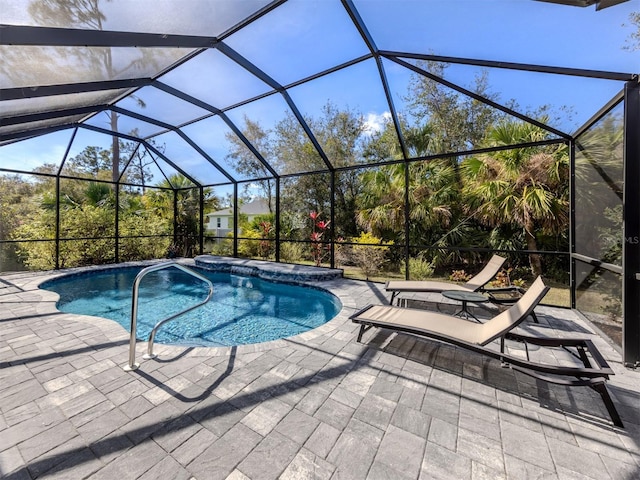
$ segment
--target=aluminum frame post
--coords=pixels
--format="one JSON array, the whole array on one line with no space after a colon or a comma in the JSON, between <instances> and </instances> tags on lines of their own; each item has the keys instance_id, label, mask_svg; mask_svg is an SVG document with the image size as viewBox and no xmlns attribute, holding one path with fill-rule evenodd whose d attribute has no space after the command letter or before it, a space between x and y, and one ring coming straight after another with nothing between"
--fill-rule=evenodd
<instances>
[{"instance_id":1,"label":"aluminum frame post","mask_svg":"<svg viewBox=\"0 0 640 480\"><path fill-rule=\"evenodd\" d=\"M114 235L114 257L115 263L119 263L119 252L120 240L119 227L120 205L120 185L119 180L115 185L115 202Z\"/></svg>"},{"instance_id":2,"label":"aluminum frame post","mask_svg":"<svg viewBox=\"0 0 640 480\"><path fill-rule=\"evenodd\" d=\"M205 231L204 222L204 187L199 186L199 217L200 215L199 222L199 254L202 255L204 251L204 229Z\"/></svg>"},{"instance_id":3,"label":"aluminum frame post","mask_svg":"<svg viewBox=\"0 0 640 480\"><path fill-rule=\"evenodd\" d=\"M640 366L640 300L640 234L640 191L639 187L640 177L640 131L640 83L634 81L626 83L624 91L624 166L623 209L623 293L622 297L623 309L623 362L625 366L635 368Z\"/></svg>"},{"instance_id":4,"label":"aluminum frame post","mask_svg":"<svg viewBox=\"0 0 640 480\"><path fill-rule=\"evenodd\" d=\"M239 227L238 223L239 219L239 215L238 190L238 186L237 181L235 184L234 182L233 203L233 257L236 258L238 257L238 246L239 242L238 237Z\"/></svg>"},{"instance_id":5,"label":"aluminum frame post","mask_svg":"<svg viewBox=\"0 0 640 480\"><path fill-rule=\"evenodd\" d=\"M280 194L280 178L276 176L275 181L275 189L276 193L275 198L275 261L280 263L280 243L281 225Z\"/></svg>"},{"instance_id":6,"label":"aluminum frame post","mask_svg":"<svg viewBox=\"0 0 640 480\"><path fill-rule=\"evenodd\" d=\"M60 176L56 174L56 191L55 230L55 268L57 271L60 267L60 223L61 219L60 210Z\"/></svg>"}]
</instances>

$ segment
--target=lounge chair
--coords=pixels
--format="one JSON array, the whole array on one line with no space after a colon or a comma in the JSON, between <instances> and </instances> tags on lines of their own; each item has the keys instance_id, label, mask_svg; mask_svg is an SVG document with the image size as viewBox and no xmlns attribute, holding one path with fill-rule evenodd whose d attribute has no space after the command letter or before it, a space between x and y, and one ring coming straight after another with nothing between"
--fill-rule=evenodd
<instances>
[{"instance_id":1,"label":"lounge chair","mask_svg":"<svg viewBox=\"0 0 640 480\"><path fill-rule=\"evenodd\" d=\"M392 280L387 282L385 286L386 291L393 292L390 301L391 306L397 295L403 292L432 292L439 293L446 290L477 291L481 290L487 283L491 281L500 270L507 259L498 255L493 255L489 261L481 271L463 285L445 282L433 281Z\"/></svg>"},{"instance_id":2,"label":"lounge chair","mask_svg":"<svg viewBox=\"0 0 640 480\"><path fill-rule=\"evenodd\" d=\"M504 365L528 375L553 383L570 386L581 385L590 387L599 393L615 425L622 427L622 422L608 392L605 382L614 373L590 339L572 339L538 338L515 334L510 332L530 314L549 289L539 277L515 304L484 323L471 322L455 316L429 311L385 305L370 305L351 316L351 320L360 325L357 341L361 343L363 334L372 327L383 328L434 339L447 343L500 360ZM505 354L505 338L521 342L549 347L561 347L570 352L583 363L584 367L568 367L536 363L529 360L528 349L526 359ZM491 349L486 346L498 338L500 342L500 349Z\"/></svg>"},{"instance_id":3,"label":"lounge chair","mask_svg":"<svg viewBox=\"0 0 640 480\"><path fill-rule=\"evenodd\" d=\"M506 258L494 254L489 261L481 271L464 284L459 284L436 281L409 281L392 280L387 282L385 286L386 291L392 292L389 304L393 305L394 301L399 294L405 292L417 292L440 293L447 290L475 292L481 292L487 294L490 302L500 305L510 305L516 302L524 294L525 290L517 286L513 286L493 288L485 288L485 285L491 281L504 265ZM535 323L539 322L533 309L530 313Z\"/></svg>"}]
</instances>

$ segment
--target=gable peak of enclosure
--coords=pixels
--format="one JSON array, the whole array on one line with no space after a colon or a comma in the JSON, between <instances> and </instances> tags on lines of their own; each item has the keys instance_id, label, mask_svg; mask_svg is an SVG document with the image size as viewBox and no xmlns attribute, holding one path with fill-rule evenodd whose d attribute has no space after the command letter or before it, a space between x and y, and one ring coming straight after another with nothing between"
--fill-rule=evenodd
<instances>
[{"instance_id":1,"label":"gable peak of enclosure","mask_svg":"<svg viewBox=\"0 0 640 480\"><path fill-rule=\"evenodd\" d=\"M601 286L604 278L625 279L623 289L603 293L604 298L637 298L640 266L637 178L640 120L638 72L640 14L636 2L621 0L522 0L506 2L474 2L462 0L242 0L3 0L0 21L0 267L7 248L18 258L31 258L22 247L31 241L38 256L28 268L61 268L78 264L111 263L152 255L140 239L164 239L160 251L189 256L204 252L207 237L230 243L230 256L262 256L292 262L311 246L309 261L334 267L353 248L376 240L404 277L411 277L411 270L475 265L491 250L523 257L533 270L544 266L569 285L571 307L581 304L581 287ZM637 322L625 332L628 358L640 358L640 306L623 305L624 316ZM524 211L508 210L518 202L483 205L483 191L508 186L529 203ZM270 213L252 224L242 219L241 204L263 198ZM226 226L205 226L207 214L229 208L233 215Z\"/></svg>"}]
</instances>

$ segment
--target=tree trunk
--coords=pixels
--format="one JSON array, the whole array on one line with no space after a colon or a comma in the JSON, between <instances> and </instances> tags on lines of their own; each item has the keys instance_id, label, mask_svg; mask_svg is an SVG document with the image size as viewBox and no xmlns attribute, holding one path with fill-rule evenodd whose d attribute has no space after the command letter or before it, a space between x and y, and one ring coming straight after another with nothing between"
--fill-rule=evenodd
<instances>
[{"instance_id":1,"label":"tree trunk","mask_svg":"<svg viewBox=\"0 0 640 480\"><path fill-rule=\"evenodd\" d=\"M120 153L119 138L115 134L112 138L112 182L117 183L120 175L119 168ZM111 128L113 132L118 132L118 115L114 112L110 112L110 118Z\"/></svg>"},{"instance_id":2,"label":"tree trunk","mask_svg":"<svg viewBox=\"0 0 640 480\"><path fill-rule=\"evenodd\" d=\"M532 274L536 277L540 276L542 273L542 269L541 256L538 254L529 253L529 261ZM538 248L536 240L535 235L529 232L530 231L525 231L527 242L527 249L533 251L537 251Z\"/></svg>"}]
</instances>

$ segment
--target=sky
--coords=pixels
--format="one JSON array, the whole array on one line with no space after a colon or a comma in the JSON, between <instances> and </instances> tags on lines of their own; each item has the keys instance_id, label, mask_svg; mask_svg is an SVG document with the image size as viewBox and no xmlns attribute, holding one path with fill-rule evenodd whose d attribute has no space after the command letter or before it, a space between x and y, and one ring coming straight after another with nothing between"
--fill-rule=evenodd
<instances>
[{"instance_id":1,"label":"sky","mask_svg":"<svg viewBox=\"0 0 640 480\"><path fill-rule=\"evenodd\" d=\"M398 52L419 53L629 73L640 72L640 50L623 49L634 29L629 23L629 13L640 10L640 0L634 0L596 12L595 7L580 8L527 0L353 0L378 49ZM278 84L286 85L369 52L338 0L292 0L230 37L224 43L257 66ZM489 69L490 90L504 103L515 100L523 114L545 104L572 107L574 115L555 126L571 133L624 87L621 82L512 71L503 69ZM191 34L217 34L250 8L266 3L252 0L207 2L200 0L183 0L179 2L140 0L133 2L114 1L105 3L105 29ZM288 90L303 115L317 119L326 102L361 113L372 131L379 128L389 109L373 59ZM266 83L241 69L221 52L210 49L160 78L162 82L223 109L270 90ZM66 150L71 130L0 147L0 167L25 171L47 162L58 162ZM136 99L125 99L117 105L176 125L205 115L207 111L150 86L138 91ZM243 178L227 155L229 127L217 117L186 126L183 131L235 177ZM227 180L174 133L155 138L161 145L202 183L215 183ZM273 129L289 109L283 96L273 95L226 112L230 120L242 129L245 117L259 122L264 129ZM411 71L386 59L383 63L396 108L404 110ZM7 8L0 15L0 23L29 24L24 16L26 0L5 0ZM445 77L469 89L480 68L454 65L447 68ZM110 137L82 130L70 148L71 157L90 144L109 147ZM121 131L137 128L144 136L160 130L157 126L127 117L121 117ZM113 49L112 55L124 65L140 55L138 49ZM118 79L150 75L142 61L118 75ZM101 127L108 126L103 113L88 122ZM104 73L88 69L82 75L88 81ZM140 17L141 10L151 14ZM137 100L144 100L144 109Z\"/></svg>"}]
</instances>

